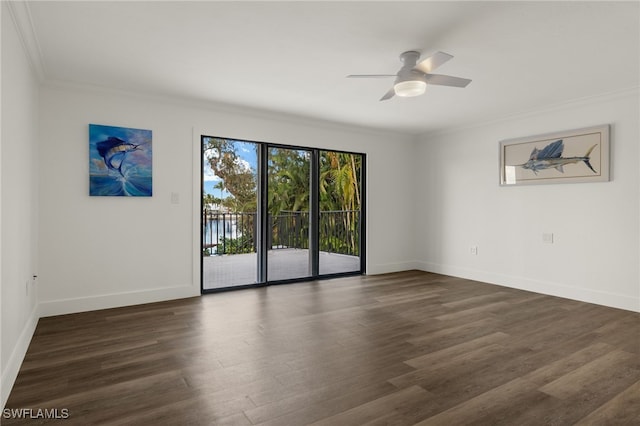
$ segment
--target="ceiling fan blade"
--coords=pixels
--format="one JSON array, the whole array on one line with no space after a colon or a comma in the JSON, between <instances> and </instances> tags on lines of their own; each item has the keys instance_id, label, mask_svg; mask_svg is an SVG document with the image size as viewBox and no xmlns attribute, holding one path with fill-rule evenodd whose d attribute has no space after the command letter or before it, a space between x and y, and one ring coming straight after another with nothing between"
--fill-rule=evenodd
<instances>
[{"instance_id":1,"label":"ceiling fan blade","mask_svg":"<svg viewBox=\"0 0 640 426\"><path fill-rule=\"evenodd\" d=\"M416 69L425 73L430 73L437 68L452 58L453 56L443 52L436 52L431 56L418 63L413 69Z\"/></svg>"},{"instance_id":2,"label":"ceiling fan blade","mask_svg":"<svg viewBox=\"0 0 640 426\"><path fill-rule=\"evenodd\" d=\"M381 78L396 77L396 74L372 74L370 75L348 75L345 77L350 78Z\"/></svg>"},{"instance_id":3,"label":"ceiling fan blade","mask_svg":"<svg viewBox=\"0 0 640 426\"><path fill-rule=\"evenodd\" d=\"M391 98L395 95L395 90L393 87L388 91L387 91L383 97L379 100L382 101L387 100Z\"/></svg>"},{"instance_id":4,"label":"ceiling fan blade","mask_svg":"<svg viewBox=\"0 0 640 426\"><path fill-rule=\"evenodd\" d=\"M472 80L463 78L445 75L431 74L427 74L424 78L428 84L448 86L465 88Z\"/></svg>"}]
</instances>

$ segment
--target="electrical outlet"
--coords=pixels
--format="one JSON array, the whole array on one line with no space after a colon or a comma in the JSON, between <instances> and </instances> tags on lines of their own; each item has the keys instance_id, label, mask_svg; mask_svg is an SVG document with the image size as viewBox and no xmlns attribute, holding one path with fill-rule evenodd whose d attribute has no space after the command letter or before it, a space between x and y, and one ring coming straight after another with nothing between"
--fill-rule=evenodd
<instances>
[{"instance_id":1,"label":"electrical outlet","mask_svg":"<svg viewBox=\"0 0 640 426\"><path fill-rule=\"evenodd\" d=\"M478 255L478 247L476 246L471 246L470 249L470 254L474 255Z\"/></svg>"},{"instance_id":2,"label":"electrical outlet","mask_svg":"<svg viewBox=\"0 0 640 426\"><path fill-rule=\"evenodd\" d=\"M553 233L543 233L542 237L543 243L552 244L553 244L554 240L553 237Z\"/></svg>"}]
</instances>

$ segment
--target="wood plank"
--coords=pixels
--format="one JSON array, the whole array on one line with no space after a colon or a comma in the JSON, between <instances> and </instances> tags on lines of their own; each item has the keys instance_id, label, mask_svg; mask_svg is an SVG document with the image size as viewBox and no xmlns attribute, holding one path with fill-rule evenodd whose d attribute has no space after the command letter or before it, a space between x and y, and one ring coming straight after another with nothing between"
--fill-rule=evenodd
<instances>
[{"instance_id":1,"label":"wood plank","mask_svg":"<svg viewBox=\"0 0 640 426\"><path fill-rule=\"evenodd\" d=\"M411 387L396 391L392 394L376 399L346 411L337 415L327 417L320 421L312 423L313 426L329 426L340 425L344 426L353 425L361 425L372 421L384 419L387 424L395 423L398 424L410 424L415 423L416 417L419 413L416 407L428 405L432 395L419 386L411 386Z\"/></svg>"},{"instance_id":2,"label":"wood plank","mask_svg":"<svg viewBox=\"0 0 640 426\"><path fill-rule=\"evenodd\" d=\"M591 425L636 425L640 424L640 381L637 381L626 389L584 418L576 424L580 426Z\"/></svg>"},{"instance_id":3,"label":"wood plank","mask_svg":"<svg viewBox=\"0 0 640 426\"><path fill-rule=\"evenodd\" d=\"M406 364L417 369L422 368L437 368L438 364L444 362L450 362L456 357L463 356L467 357L469 352L473 351L480 348L499 343L509 338L509 335L501 332L496 332L455 345L405 361Z\"/></svg>"},{"instance_id":4,"label":"wood plank","mask_svg":"<svg viewBox=\"0 0 640 426\"><path fill-rule=\"evenodd\" d=\"M533 400L540 399L541 395L530 382L517 378L463 402L436 415L428 418L416 424L416 426L423 426L457 424L497 424L497 417L509 417L506 412L511 411L515 408L522 410ZM483 422L478 420L485 418Z\"/></svg>"},{"instance_id":5,"label":"wood plank","mask_svg":"<svg viewBox=\"0 0 640 426\"><path fill-rule=\"evenodd\" d=\"M612 382L621 383L621 381L630 379L633 381L640 379L640 370L638 364L638 357L630 353L618 350L614 350L576 369L541 387L540 390L550 395L560 399L568 399L585 391L585 389L597 387L601 388Z\"/></svg>"},{"instance_id":6,"label":"wood plank","mask_svg":"<svg viewBox=\"0 0 640 426\"><path fill-rule=\"evenodd\" d=\"M596 343L574 352L569 355L558 360L547 364L523 376L525 380L542 385L552 382L589 362L603 355L612 351L613 347L604 343Z\"/></svg>"}]
</instances>

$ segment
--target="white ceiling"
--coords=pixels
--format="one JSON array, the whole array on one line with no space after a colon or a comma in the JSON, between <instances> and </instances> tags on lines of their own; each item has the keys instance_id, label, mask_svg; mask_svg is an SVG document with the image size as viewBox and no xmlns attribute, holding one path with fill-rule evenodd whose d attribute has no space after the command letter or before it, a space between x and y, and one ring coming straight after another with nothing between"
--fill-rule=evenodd
<instances>
[{"instance_id":1,"label":"white ceiling","mask_svg":"<svg viewBox=\"0 0 640 426\"><path fill-rule=\"evenodd\" d=\"M418 134L500 118L508 115L540 109L577 99L640 86L640 44L639 3L635 2L363 2L244 2L46 2L27 3L45 83L60 81L272 111L361 126ZM435 72L473 79L466 89L430 85L425 96L379 102L379 98L391 87L394 79L346 79L347 74L396 73L400 66L398 55L405 50L420 50L425 56L439 50L455 56Z\"/></svg>"}]
</instances>

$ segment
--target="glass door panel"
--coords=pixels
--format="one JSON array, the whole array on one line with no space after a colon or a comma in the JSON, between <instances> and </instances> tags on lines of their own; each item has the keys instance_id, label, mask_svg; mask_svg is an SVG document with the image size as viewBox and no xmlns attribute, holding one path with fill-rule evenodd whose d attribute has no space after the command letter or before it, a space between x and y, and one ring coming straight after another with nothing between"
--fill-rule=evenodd
<instances>
[{"instance_id":1,"label":"glass door panel","mask_svg":"<svg viewBox=\"0 0 640 426\"><path fill-rule=\"evenodd\" d=\"M219 138L203 137L203 149L202 256L203 290L208 290L256 284L257 280L257 209L257 191L258 171L257 160L258 144L249 142Z\"/></svg>"},{"instance_id":2,"label":"glass door panel","mask_svg":"<svg viewBox=\"0 0 640 426\"><path fill-rule=\"evenodd\" d=\"M311 267L309 230L310 220L310 192L311 152L306 150L275 147L269 147L267 155L267 212L268 216L267 267L267 280L276 281L308 277L312 275Z\"/></svg>"},{"instance_id":3,"label":"glass door panel","mask_svg":"<svg viewBox=\"0 0 640 426\"><path fill-rule=\"evenodd\" d=\"M352 272L361 271L361 237L362 187L362 155L330 151L319 151L319 187L319 275Z\"/></svg>"}]
</instances>

